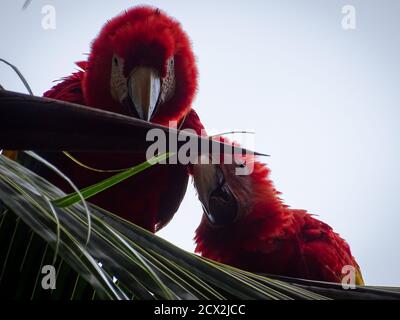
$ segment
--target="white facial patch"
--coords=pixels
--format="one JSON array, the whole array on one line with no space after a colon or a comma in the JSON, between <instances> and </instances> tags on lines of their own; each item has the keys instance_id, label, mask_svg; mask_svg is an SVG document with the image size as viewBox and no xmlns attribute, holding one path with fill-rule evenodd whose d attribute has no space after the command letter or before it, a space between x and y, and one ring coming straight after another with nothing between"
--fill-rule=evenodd
<instances>
[{"instance_id":1,"label":"white facial patch","mask_svg":"<svg viewBox=\"0 0 400 320\"><path fill-rule=\"evenodd\" d=\"M171 99L175 92L176 85L175 72L174 62L174 58L173 57L168 60L167 65L167 71L166 76L162 79L161 90L159 101L159 104L162 104L166 102Z\"/></svg>"},{"instance_id":2,"label":"white facial patch","mask_svg":"<svg viewBox=\"0 0 400 320\"><path fill-rule=\"evenodd\" d=\"M116 55L112 56L112 62L110 82L110 88L111 94L114 100L121 102L127 97L128 93L127 80L124 75L124 60Z\"/></svg>"},{"instance_id":3,"label":"white facial patch","mask_svg":"<svg viewBox=\"0 0 400 320\"><path fill-rule=\"evenodd\" d=\"M149 121L157 111L157 107L170 100L175 95L176 85L174 59L173 57L167 60L167 72L163 79L158 78L157 71L147 67L141 66L137 66L130 74L129 79L124 76L124 59L115 54L112 56L111 66L110 91L114 100L123 103L129 97L131 98L134 106L140 118ZM147 84L146 87L142 85Z\"/></svg>"}]
</instances>

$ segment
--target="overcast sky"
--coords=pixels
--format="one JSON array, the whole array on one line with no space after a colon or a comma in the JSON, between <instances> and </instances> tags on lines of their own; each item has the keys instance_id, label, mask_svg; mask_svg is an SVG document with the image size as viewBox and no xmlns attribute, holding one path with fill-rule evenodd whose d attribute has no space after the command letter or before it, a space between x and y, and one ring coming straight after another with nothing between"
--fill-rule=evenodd
<instances>
[{"instance_id":1,"label":"overcast sky","mask_svg":"<svg viewBox=\"0 0 400 320\"><path fill-rule=\"evenodd\" d=\"M33 0L27 11L20 11L25 0L2 0L0 6L0 56L17 65L29 81L35 94L39 95L52 86L52 81L68 75L75 70L74 62L84 59L91 42L105 21L131 6L139 4L151 4L159 7L180 21L192 40L199 67L200 79L199 91L194 106L206 127L213 131L248 129L256 131L255 149L272 155L264 159L272 171L272 177L285 202L294 208L306 209L330 225L348 241L368 284L400 285L400 199L398 187L400 183L400 109L399 105L400 51L400 1L370 0L322 1L318 0L232 1L173 1L83 0L79 1ZM172 222L159 235L192 252L194 231L200 221L202 210L191 185L183 204ZM6 66L0 65L0 83L8 90L25 91L16 76ZM352 5L356 10L356 30L344 30L342 26L342 9L343 5ZM41 9L46 5L53 5L56 11L56 29L43 30Z\"/></svg>"}]
</instances>

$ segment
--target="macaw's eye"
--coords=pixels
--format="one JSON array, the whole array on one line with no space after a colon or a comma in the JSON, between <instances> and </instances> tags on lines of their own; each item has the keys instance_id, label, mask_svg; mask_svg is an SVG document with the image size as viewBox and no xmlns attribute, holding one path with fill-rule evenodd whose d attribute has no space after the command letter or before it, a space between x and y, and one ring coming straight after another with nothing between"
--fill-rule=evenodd
<instances>
[{"instance_id":1,"label":"macaw's eye","mask_svg":"<svg viewBox=\"0 0 400 320\"><path fill-rule=\"evenodd\" d=\"M242 160L238 160L240 161L237 161L237 167L241 168L245 168L246 166L246 161Z\"/></svg>"},{"instance_id":2,"label":"macaw's eye","mask_svg":"<svg viewBox=\"0 0 400 320\"><path fill-rule=\"evenodd\" d=\"M113 59L115 66L118 66L119 64L118 58L116 57L113 58Z\"/></svg>"}]
</instances>

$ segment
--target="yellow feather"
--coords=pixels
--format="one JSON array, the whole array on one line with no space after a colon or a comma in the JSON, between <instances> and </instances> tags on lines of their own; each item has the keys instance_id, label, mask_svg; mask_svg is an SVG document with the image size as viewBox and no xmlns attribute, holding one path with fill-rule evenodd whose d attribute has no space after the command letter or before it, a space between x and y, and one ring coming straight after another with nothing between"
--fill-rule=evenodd
<instances>
[{"instance_id":1,"label":"yellow feather","mask_svg":"<svg viewBox=\"0 0 400 320\"><path fill-rule=\"evenodd\" d=\"M15 161L17 159L18 155L18 151L12 150L4 150L2 154L3 155L8 158Z\"/></svg>"}]
</instances>

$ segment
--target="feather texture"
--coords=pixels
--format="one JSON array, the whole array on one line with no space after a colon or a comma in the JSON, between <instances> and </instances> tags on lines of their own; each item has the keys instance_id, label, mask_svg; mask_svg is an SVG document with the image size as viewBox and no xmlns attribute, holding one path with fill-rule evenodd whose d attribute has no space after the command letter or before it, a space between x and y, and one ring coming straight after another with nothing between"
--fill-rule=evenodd
<instances>
[{"instance_id":1,"label":"feather texture","mask_svg":"<svg viewBox=\"0 0 400 320\"><path fill-rule=\"evenodd\" d=\"M280 193L275 189L272 182L269 178L269 170L263 163L255 162L253 172L244 178L251 187L251 192L242 195L249 198L248 211L240 220L231 225L220 227L213 227L204 216L196 232L195 240L197 245L196 251L206 257L217 261L250 271L308 279L335 282L341 282L345 274L342 274L342 268L347 265L354 267L356 284L363 284L360 269L352 255L348 244L326 224L316 219L305 210L290 209L279 197Z\"/></svg>"},{"instance_id":2,"label":"feather texture","mask_svg":"<svg viewBox=\"0 0 400 320\"><path fill-rule=\"evenodd\" d=\"M166 67L173 56L176 80L176 86L174 94L171 98L160 105L152 122L168 125L170 120L179 123L182 128L190 128L200 133L203 127L196 113L192 110L191 105L197 86L197 69L189 40L179 23L159 10L149 7L135 7L110 20L105 25L93 43L88 60L76 63L80 70L62 80L43 95L46 97L81 104L117 113L127 114L126 106L113 99L110 90L111 64L115 54L125 60L124 71L126 76L137 66L148 66L156 69L163 76ZM185 165L156 165L134 177L123 182L91 198L92 202L137 224L154 233L168 223L177 210L186 191L189 171ZM122 153L72 153L73 157L89 167L107 170L129 168L146 160L145 155ZM112 173L91 171L68 158L62 153L40 153L70 177L79 188L87 187L109 177ZM70 191L66 183L57 176L47 172L39 165L36 169L52 182L66 191Z\"/></svg>"}]
</instances>

